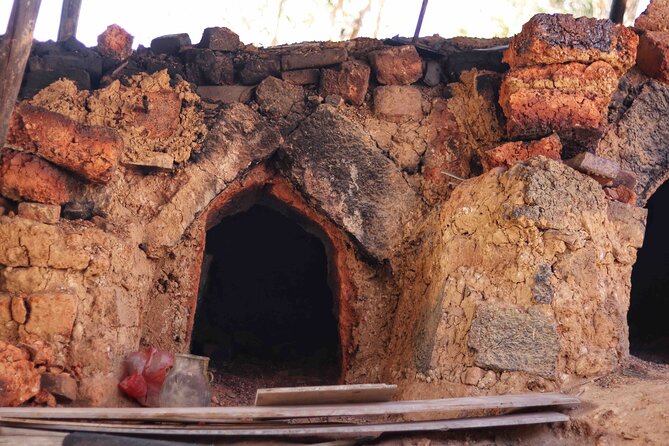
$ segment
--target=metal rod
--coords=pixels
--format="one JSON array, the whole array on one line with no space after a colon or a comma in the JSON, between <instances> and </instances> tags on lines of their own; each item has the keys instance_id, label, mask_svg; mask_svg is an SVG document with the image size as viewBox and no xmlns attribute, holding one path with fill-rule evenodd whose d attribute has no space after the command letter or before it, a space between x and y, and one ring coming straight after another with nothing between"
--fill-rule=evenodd
<instances>
[{"instance_id":1,"label":"metal rod","mask_svg":"<svg viewBox=\"0 0 669 446\"><path fill-rule=\"evenodd\" d=\"M71 37L76 35L81 4L82 0L63 0L58 36L57 41L63 41Z\"/></svg>"},{"instance_id":2,"label":"metal rod","mask_svg":"<svg viewBox=\"0 0 669 446\"><path fill-rule=\"evenodd\" d=\"M609 17L611 21L615 23L622 24L623 22L626 9L626 0L612 0L611 4L611 8Z\"/></svg>"},{"instance_id":3,"label":"metal rod","mask_svg":"<svg viewBox=\"0 0 669 446\"><path fill-rule=\"evenodd\" d=\"M0 41L0 148L4 145L10 120L19 91L32 45L32 37L40 6L42 0L14 0L13 6L6 33Z\"/></svg>"},{"instance_id":4,"label":"metal rod","mask_svg":"<svg viewBox=\"0 0 669 446\"><path fill-rule=\"evenodd\" d=\"M414 35L412 42L415 44L416 43L419 36L427 5L428 1L429 0L422 0L422 4L419 16Z\"/></svg>"},{"instance_id":5,"label":"metal rod","mask_svg":"<svg viewBox=\"0 0 669 446\"><path fill-rule=\"evenodd\" d=\"M445 171L441 171L441 173L459 181L465 181L465 179L456 175L453 174Z\"/></svg>"}]
</instances>

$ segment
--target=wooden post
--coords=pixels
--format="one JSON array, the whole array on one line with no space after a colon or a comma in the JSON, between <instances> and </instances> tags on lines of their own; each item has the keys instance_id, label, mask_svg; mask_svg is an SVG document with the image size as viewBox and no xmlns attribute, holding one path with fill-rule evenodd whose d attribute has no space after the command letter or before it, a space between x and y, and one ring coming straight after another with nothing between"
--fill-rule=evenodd
<instances>
[{"instance_id":1,"label":"wooden post","mask_svg":"<svg viewBox=\"0 0 669 446\"><path fill-rule=\"evenodd\" d=\"M615 23L622 24L624 19L624 17L626 10L626 0L612 0L610 14L610 20Z\"/></svg>"},{"instance_id":2,"label":"wooden post","mask_svg":"<svg viewBox=\"0 0 669 446\"><path fill-rule=\"evenodd\" d=\"M63 41L71 37L76 35L81 4L81 0L63 0L59 30L57 41Z\"/></svg>"},{"instance_id":3,"label":"wooden post","mask_svg":"<svg viewBox=\"0 0 669 446\"><path fill-rule=\"evenodd\" d=\"M35 23L37 18L41 0L14 0L13 6L6 33L0 42L0 147L4 145L11 115L17 98L32 44L32 39Z\"/></svg>"}]
</instances>

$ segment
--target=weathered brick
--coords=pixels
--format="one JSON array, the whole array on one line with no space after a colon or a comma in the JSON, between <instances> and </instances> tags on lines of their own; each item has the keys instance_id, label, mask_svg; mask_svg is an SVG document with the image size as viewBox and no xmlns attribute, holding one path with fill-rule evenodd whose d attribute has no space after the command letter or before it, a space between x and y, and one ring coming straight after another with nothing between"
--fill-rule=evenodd
<instances>
[{"instance_id":1,"label":"weathered brick","mask_svg":"<svg viewBox=\"0 0 669 446\"><path fill-rule=\"evenodd\" d=\"M604 158L598 156L588 152L583 152L564 162L569 166L577 170L593 177L603 184L612 183L618 176L620 172L620 166L618 162Z\"/></svg>"},{"instance_id":2,"label":"weathered brick","mask_svg":"<svg viewBox=\"0 0 669 446\"><path fill-rule=\"evenodd\" d=\"M266 78L270 76L278 77L281 72L281 64L280 59L268 57L254 57L245 61L242 68L239 73L239 78L242 84L247 85L254 85L259 83Z\"/></svg>"},{"instance_id":3,"label":"weathered brick","mask_svg":"<svg viewBox=\"0 0 669 446\"><path fill-rule=\"evenodd\" d=\"M123 163L126 167L135 168L142 170L155 171L172 171L174 164L174 159L170 154L159 152L146 152L139 155L131 161L126 161Z\"/></svg>"},{"instance_id":4,"label":"weathered brick","mask_svg":"<svg viewBox=\"0 0 669 446\"><path fill-rule=\"evenodd\" d=\"M284 71L308 68L313 68L324 67L341 63L347 59L348 54L345 48L329 48L321 49L307 50L301 53L297 52L283 55L281 59L281 67Z\"/></svg>"},{"instance_id":5,"label":"weathered brick","mask_svg":"<svg viewBox=\"0 0 669 446\"><path fill-rule=\"evenodd\" d=\"M370 53L370 62L379 83L389 85L407 85L417 81L423 76L423 63L414 46L407 45L398 47L390 47Z\"/></svg>"},{"instance_id":6,"label":"weathered brick","mask_svg":"<svg viewBox=\"0 0 669 446\"><path fill-rule=\"evenodd\" d=\"M636 20L634 26L640 29L650 31L669 31L669 0L651 0L646 9Z\"/></svg>"},{"instance_id":7,"label":"weathered brick","mask_svg":"<svg viewBox=\"0 0 669 446\"><path fill-rule=\"evenodd\" d=\"M610 21L584 17L576 18L569 14L542 14L534 15L523 27L522 31L513 38L508 49L505 51L503 61L509 64L512 68L528 66L571 62L590 63L598 61L607 61L620 75L631 67L635 62L638 37L633 31L621 25L617 25Z\"/></svg>"},{"instance_id":8,"label":"weathered brick","mask_svg":"<svg viewBox=\"0 0 669 446\"><path fill-rule=\"evenodd\" d=\"M234 68L232 60L230 56L207 49L191 48L183 52L183 58L185 65L185 76L188 81L200 85L215 85L232 84L234 81Z\"/></svg>"},{"instance_id":9,"label":"weathered brick","mask_svg":"<svg viewBox=\"0 0 669 446\"><path fill-rule=\"evenodd\" d=\"M320 76L320 70L316 68L312 68L308 69L296 70L282 72L281 76L284 81L297 85L302 85L315 84L319 82Z\"/></svg>"},{"instance_id":10,"label":"weathered brick","mask_svg":"<svg viewBox=\"0 0 669 446\"><path fill-rule=\"evenodd\" d=\"M559 160L561 155L562 145L557 135L553 135L536 141L516 141L506 143L492 149L486 151L481 158L482 163L485 170L489 170L495 167L502 166L509 167L518 162L540 155Z\"/></svg>"},{"instance_id":11,"label":"weathered brick","mask_svg":"<svg viewBox=\"0 0 669 446\"><path fill-rule=\"evenodd\" d=\"M205 29L200 42L198 45L201 48L206 48L217 51L234 51L240 46L240 40L238 35L226 27L211 27Z\"/></svg>"},{"instance_id":12,"label":"weathered brick","mask_svg":"<svg viewBox=\"0 0 669 446\"><path fill-rule=\"evenodd\" d=\"M410 119L419 120L423 116L421 100L422 100L421 93L418 88L410 86L404 86L393 85L389 86L383 86L377 87L374 91L374 110L376 114L388 119Z\"/></svg>"},{"instance_id":13,"label":"weathered brick","mask_svg":"<svg viewBox=\"0 0 669 446\"><path fill-rule=\"evenodd\" d=\"M113 24L108 26L106 30L101 34L97 38L98 45L97 50L102 56L115 59L124 60L132 55L132 45L134 37L121 27L115 24Z\"/></svg>"},{"instance_id":14,"label":"weathered brick","mask_svg":"<svg viewBox=\"0 0 669 446\"><path fill-rule=\"evenodd\" d=\"M41 389L46 391L55 396L70 402L77 400L78 386L76 380L66 373L43 373L41 376Z\"/></svg>"},{"instance_id":15,"label":"weathered brick","mask_svg":"<svg viewBox=\"0 0 669 446\"><path fill-rule=\"evenodd\" d=\"M609 187L603 188L607 196L616 201L632 205L636 204L638 198L636 193L631 189L623 185L619 185L614 187Z\"/></svg>"},{"instance_id":16,"label":"weathered brick","mask_svg":"<svg viewBox=\"0 0 669 446\"><path fill-rule=\"evenodd\" d=\"M17 152L3 148L0 152L0 194L10 199L19 201L24 199L41 203L60 205L70 200L74 193L76 186L75 180L68 174L52 164L32 154Z\"/></svg>"},{"instance_id":17,"label":"weathered brick","mask_svg":"<svg viewBox=\"0 0 669 446\"><path fill-rule=\"evenodd\" d=\"M57 205L27 202L23 202L18 204L18 217L27 218L33 220L49 224L53 224L58 222L60 218L61 206Z\"/></svg>"},{"instance_id":18,"label":"weathered brick","mask_svg":"<svg viewBox=\"0 0 669 446\"><path fill-rule=\"evenodd\" d=\"M70 338L76 314L76 299L74 295L64 292L44 292L32 294L26 297L29 308L28 319L23 327L27 333L35 335L42 338L49 338L53 336L60 336L66 338Z\"/></svg>"},{"instance_id":19,"label":"weathered brick","mask_svg":"<svg viewBox=\"0 0 669 446\"><path fill-rule=\"evenodd\" d=\"M371 70L367 64L357 61L348 61L341 64L340 67L333 69L324 69L322 72L320 89L321 91L321 96L336 95L340 95L346 102L357 105L361 105L364 101L367 92Z\"/></svg>"},{"instance_id":20,"label":"weathered brick","mask_svg":"<svg viewBox=\"0 0 669 446\"><path fill-rule=\"evenodd\" d=\"M159 54L164 53L162 54L177 55L183 48L191 45L191 41L189 35L186 33L177 34L167 35L155 38L151 42L150 47L152 51Z\"/></svg>"},{"instance_id":21,"label":"weathered brick","mask_svg":"<svg viewBox=\"0 0 669 446\"><path fill-rule=\"evenodd\" d=\"M15 346L0 340L0 406L17 406L36 395L40 387L40 375L38 371L30 360L27 352Z\"/></svg>"},{"instance_id":22,"label":"weathered brick","mask_svg":"<svg viewBox=\"0 0 669 446\"><path fill-rule=\"evenodd\" d=\"M200 86L197 88L197 92L205 101L212 102L220 102L228 104L237 102L246 103L250 102L255 87L242 85L225 85L223 86Z\"/></svg>"},{"instance_id":23,"label":"weathered brick","mask_svg":"<svg viewBox=\"0 0 669 446\"><path fill-rule=\"evenodd\" d=\"M648 31L641 35L637 55L637 65L643 72L649 76L665 82L669 82L669 31Z\"/></svg>"},{"instance_id":24,"label":"weathered brick","mask_svg":"<svg viewBox=\"0 0 669 446\"><path fill-rule=\"evenodd\" d=\"M8 144L14 145L26 151L34 153L93 182L106 183L110 180L123 148L123 141L116 131L105 127L82 125L62 115L24 103L14 109L7 138Z\"/></svg>"},{"instance_id":25,"label":"weathered brick","mask_svg":"<svg viewBox=\"0 0 669 446\"><path fill-rule=\"evenodd\" d=\"M608 105L618 83L618 78L611 65L605 62L596 62L589 65L574 63L521 68L510 70L505 76L501 85L499 102L507 119L507 132L509 137L515 139L534 139L557 132L565 146L592 146L602 134L607 118Z\"/></svg>"},{"instance_id":26,"label":"weathered brick","mask_svg":"<svg viewBox=\"0 0 669 446\"><path fill-rule=\"evenodd\" d=\"M256 96L261 111L275 117L283 117L287 115L292 111L296 111L299 105L303 104L304 96L304 92L302 87L288 83L274 77L268 77L256 87Z\"/></svg>"}]
</instances>

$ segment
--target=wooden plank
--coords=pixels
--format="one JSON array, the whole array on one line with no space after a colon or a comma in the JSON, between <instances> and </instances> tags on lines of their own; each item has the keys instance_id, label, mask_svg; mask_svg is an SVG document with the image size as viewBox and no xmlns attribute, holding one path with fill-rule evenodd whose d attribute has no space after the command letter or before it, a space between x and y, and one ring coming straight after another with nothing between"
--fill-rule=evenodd
<instances>
[{"instance_id":1,"label":"wooden plank","mask_svg":"<svg viewBox=\"0 0 669 446\"><path fill-rule=\"evenodd\" d=\"M76 36L81 5L82 0L63 0L57 41L63 41L71 37Z\"/></svg>"},{"instance_id":2,"label":"wooden plank","mask_svg":"<svg viewBox=\"0 0 669 446\"><path fill-rule=\"evenodd\" d=\"M89 420L93 419L126 420L189 421L193 422L230 420L355 416L392 415L426 413L439 413L459 411L495 409L511 409L568 405L575 405L580 403L579 397L556 393L532 393L512 395L468 397L442 399L355 404L296 406L245 407L159 408L80 408L66 407L48 408L26 407L13 408L9 407L0 407L0 418L76 419Z\"/></svg>"},{"instance_id":3,"label":"wooden plank","mask_svg":"<svg viewBox=\"0 0 669 446\"><path fill-rule=\"evenodd\" d=\"M280 406L326 404L363 403L391 401L397 389L397 385L379 384L358 384L354 385L313 386L258 389L256 395L255 406Z\"/></svg>"},{"instance_id":4,"label":"wooden plank","mask_svg":"<svg viewBox=\"0 0 669 446\"><path fill-rule=\"evenodd\" d=\"M570 420L568 416L558 412L543 412L539 413L520 414L428 421L349 425L316 426L302 425L292 425L288 427L266 428L258 428L250 427L226 429L207 429L200 426L196 426L185 428L169 428L146 425L142 427L134 426L104 426L62 421L54 422L43 421L36 423L31 423L30 427L34 429L41 426L45 429L70 431L121 434L144 435L197 436L203 437L226 436L233 436L320 437L324 436L338 438L355 437L395 432L410 432L435 431L513 426L559 422L564 422ZM4 425L20 426L22 421L5 419L0 421Z\"/></svg>"},{"instance_id":5,"label":"wooden plank","mask_svg":"<svg viewBox=\"0 0 669 446\"><path fill-rule=\"evenodd\" d=\"M35 24L38 14L41 0L14 0L6 34L0 41L0 148L4 145L11 115L17 98L32 44L32 38Z\"/></svg>"}]
</instances>

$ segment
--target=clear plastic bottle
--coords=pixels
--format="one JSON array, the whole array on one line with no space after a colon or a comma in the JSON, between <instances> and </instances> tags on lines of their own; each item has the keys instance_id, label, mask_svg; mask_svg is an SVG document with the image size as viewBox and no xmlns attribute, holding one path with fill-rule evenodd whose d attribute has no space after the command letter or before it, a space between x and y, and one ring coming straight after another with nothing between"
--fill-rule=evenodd
<instances>
[{"instance_id":1,"label":"clear plastic bottle","mask_svg":"<svg viewBox=\"0 0 669 446\"><path fill-rule=\"evenodd\" d=\"M159 407L208 407L211 399L211 389L208 374L208 366L209 358L190 354L174 354L175 365L168 373L161 389L159 399Z\"/></svg>"}]
</instances>

